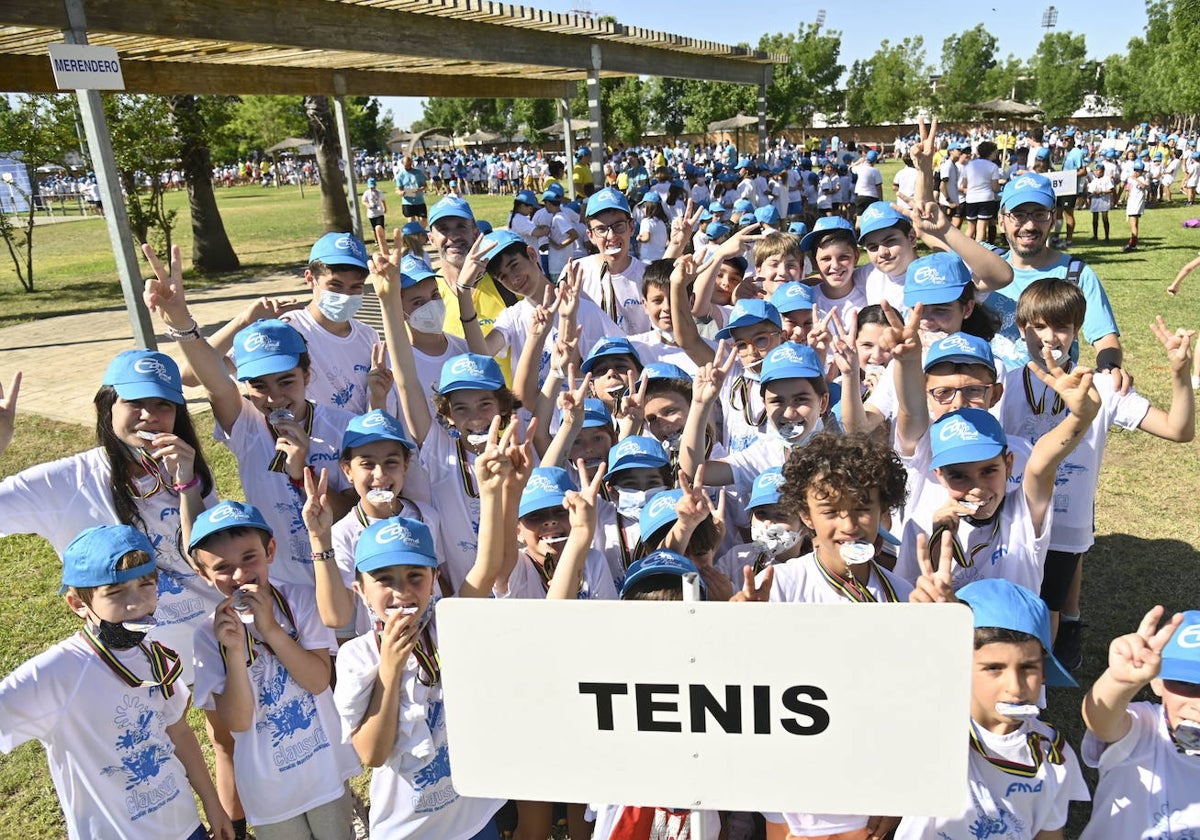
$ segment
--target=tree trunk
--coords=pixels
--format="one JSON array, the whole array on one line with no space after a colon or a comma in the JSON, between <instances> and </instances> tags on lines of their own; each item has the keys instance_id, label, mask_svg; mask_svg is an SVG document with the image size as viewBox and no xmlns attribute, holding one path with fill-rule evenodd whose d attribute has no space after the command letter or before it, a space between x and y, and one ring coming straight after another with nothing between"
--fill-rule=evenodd
<instances>
[{"instance_id":1,"label":"tree trunk","mask_svg":"<svg viewBox=\"0 0 1200 840\"><path fill-rule=\"evenodd\" d=\"M205 137L205 124L195 96L169 96L180 147L181 166L186 178L193 238L192 263L197 272L208 273L232 271L240 268L240 261L230 242L218 209L213 188L211 156Z\"/></svg>"},{"instance_id":2,"label":"tree trunk","mask_svg":"<svg viewBox=\"0 0 1200 840\"><path fill-rule=\"evenodd\" d=\"M304 100L306 114L315 146L319 172L323 223L326 232L343 232L353 230L344 187L344 177L340 165L341 151L328 98L324 96L306 96Z\"/></svg>"}]
</instances>

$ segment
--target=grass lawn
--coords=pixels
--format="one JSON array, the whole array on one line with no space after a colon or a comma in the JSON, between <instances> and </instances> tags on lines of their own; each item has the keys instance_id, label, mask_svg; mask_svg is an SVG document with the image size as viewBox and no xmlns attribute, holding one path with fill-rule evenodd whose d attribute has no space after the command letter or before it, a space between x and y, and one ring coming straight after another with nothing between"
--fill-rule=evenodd
<instances>
[{"instance_id":1,"label":"grass lawn","mask_svg":"<svg viewBox=\"0 0 1200 840\"><path fill-rule=\"evenodd\" d=\"M1087 559L1085 579L1085 661L1078 680L1086 687L1105 668L1109 640L1134 629L1147 608L1159 602L1171 611L1200 607L1200 450L1196 444L1172 445L1139 433L1114 432L1110 437L1096 513L1097 544ZM1147 326L1161 313L1170 325L1200 328L1200 275L1190 279L1177 299L1163 292L1178 269L1200 249L1200 231L1182 230L1180 221L1200 214L1192 207L1151 210L1143 220L1143 249L1131 255L1119 252L1128 230L1123 215L1113 212L1113 243L1103 247L1090 244L1090 213L1080 212L1076 253L1095 267L1110 296L1123 332L1127 368L1133 372L1139 390L1164 409L1169 401L1165 356ZM41 292L22 295L8 266L0 267L0 324L120 304L120 294L102 221L92 220L39 228L37 236ZM79 627L57 595L60 563L42 539L18 536L0 540L0 573L7 582L4 625L0 630L0 671L5 672ZM217 191L225 222L248 273L300 266L320 229L318 201L311 191L303 201L295 190L238 189ZM63 835L62 823L40 747L27 744L0 762L0 837ZM95 445L90 429L20 416L14 443L0 459L0 476ZM1078 690L1053 690L1046 719L1062 726L1076 746L1082 736ZM224 448L209 445L206 449L224 495L241 498L233 461ZM481 216L502 225L511 206L506 198L471 199ZM1076 835L1086 819L1087 807L1074 809L1069 835ZM191 241L183 209L179 237L186 253ZM211 427L207 415L198 420L201 429ZM182 193L170 197L182 207Z\"/></svg>"}]
</instances>

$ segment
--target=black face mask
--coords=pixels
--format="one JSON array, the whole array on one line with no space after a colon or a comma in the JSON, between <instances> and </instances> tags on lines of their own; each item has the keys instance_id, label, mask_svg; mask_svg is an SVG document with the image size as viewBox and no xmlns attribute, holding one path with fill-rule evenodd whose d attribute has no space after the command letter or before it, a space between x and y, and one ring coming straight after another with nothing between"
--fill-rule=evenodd
<instances>
[{"instance_id":1,"label":"black face mask","mask_svg":"<svg viewBox=\"0 0 1200 840\"><path fill-rule=\"evenodd\" d=\"M143 631L133 631L126 628L123 624L111 622L100 619L96 635L102 643L111 650L128 650L140 644L147 634Z\"/></svg>"}]
</instances>

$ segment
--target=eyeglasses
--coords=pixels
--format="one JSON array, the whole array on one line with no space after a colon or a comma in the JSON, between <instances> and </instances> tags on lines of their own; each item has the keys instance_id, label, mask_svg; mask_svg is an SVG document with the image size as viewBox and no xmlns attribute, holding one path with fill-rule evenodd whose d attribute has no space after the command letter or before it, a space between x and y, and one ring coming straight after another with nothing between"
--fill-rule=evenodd
<instances>
[{"instance_id":1,"label":"eyeglasses","mask_svg":"<svg viewBox=\"0 0 1200 840\"><path fill-rule=\"evenodd\" d=\"M774 332L761 334L752 339L735 341L732 348L738 353L743 353L752 347L759 351L764 351L770 348L773 343L778 339L779 334Z\"/></svg>"},{"instance_id":2,"label":"eyeglasses","mask_svg":"<svg viewBox=\"0 0 1200 840\"><path fill-rule=\"evenodd\" d=\"M993 385L972 385L960 387L942 387L930 389L926 392L938 403L944 405L951 403L960 391L963 395L965 400L969 403L979 402L985 399Z\"/></svg>"},{"instance_id":3,"label":"eyeglasses","mask_svg":"<svg viewBox=\"0 0 1200 840\"><path fill-rule=\"evenodd\" d=\"M590 233L601 238L607 237L610 232L616 235L623 235L630 229L630 222L627 220L623 220L610 225L606 225L600 224L590 227Z\"/></svg>"},{"instance_id":4,"label":"eyeglasses","mask_svg":"<svg viewBox=\"0 0 1200 840\"><path fill-rule=\"evenodd\" d=\"M1053 216L1053 211L1048 209L1042 209L1028 212L1020 212L1008 211L1005 215L1014 220L1019 224L1024 224L1030 221L1042 223L1050 221Z\"/></svg>"}]
</instances>

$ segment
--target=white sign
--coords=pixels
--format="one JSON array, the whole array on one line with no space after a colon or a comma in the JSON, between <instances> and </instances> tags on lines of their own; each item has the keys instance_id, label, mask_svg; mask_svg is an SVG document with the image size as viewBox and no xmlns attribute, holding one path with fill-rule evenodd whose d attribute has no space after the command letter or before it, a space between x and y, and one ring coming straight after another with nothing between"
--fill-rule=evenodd
<instances>
[{"instance_id":1,"label":"white sign","mask_svg":"<svg viewBox=\"0 0 1200 840\"><path fill-rule=\"evenodd\" d=\"M1069 171L1052 171L1045 173L1051 181L1056 196L1068 196L1077 194L1077 184L1078 172L1074 170Z\"/></svg>"},{"instance_id":2,"label":"white sign","mask_svg":"<svg viewBox=\"0 0 1200 840\"><path fill-rule=\"evenodd\" d=\"M66 90L94 89L99 90L124 90L125 86L116 48L101 46L61 44L49 44L49 51L55 82L59 89Z\"/></svg>"},{"instance_id":3,"label":"white sign","mask_svg":"<svg viewBox=\"0 0 1200 840\"><path fill-rule=\"evenodd\" d=\"M436 607L453 785L464 795L544 801L590 802L683 808L883 815L956 815L966 804L972 629L971 612L960 605L655 603L445 599Z\"/></svg>"}]
</instances>

